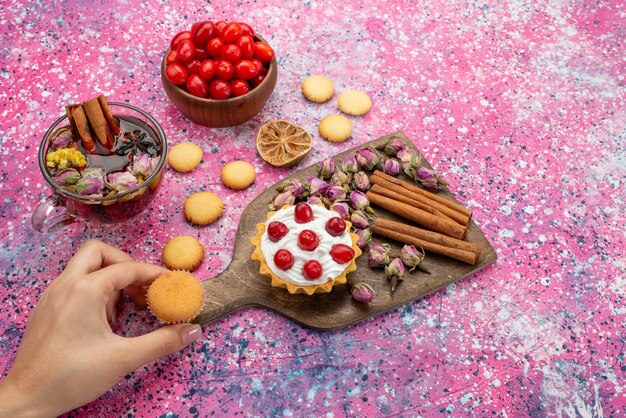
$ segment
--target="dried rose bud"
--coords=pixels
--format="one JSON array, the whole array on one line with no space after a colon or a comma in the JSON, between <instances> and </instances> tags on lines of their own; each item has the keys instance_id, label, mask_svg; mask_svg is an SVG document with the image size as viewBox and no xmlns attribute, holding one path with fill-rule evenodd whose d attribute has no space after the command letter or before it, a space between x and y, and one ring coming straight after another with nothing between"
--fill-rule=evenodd
<instances>
[{"instance_id":1,"label":"dried rose bud","mask_svg":"<svg viewBox=\"0 0 626 418\"><path fill-rule=\"evenodd\" d=\"M101 178L95 177L91 177L87 178L83 177L76 183L75 187L78 194L83 195L95 195L100 194L103 190L105 186L105 182Z\"/></svg>"},{"instance_id":2,"label":"dried rose bud","mask_svg":"<svg viewBox=\"0 0 626 418\"><path fill-rule=\"evenodd\" d=\"M339 216L340 217L345 220L350 218L350 211L349 206L347 203L343 202L336 202L336 203L331 204L329 209L336 212Z\"/></svg>"},{"instance_id":3,"label":"dried rose bud","mask_svg":"<svg viewBox=\"0 0 626 418\"><path fill-rule=\"evenodd\" d=\"M373 268L380 267L385 267L390 261L389 255L391 250L390 246L387 244L381 244L375 243L370 246L368 254L368 261L369 267Z\"/></svg>"},{"instance_id":4,"label":"dried rose bud","mask_svg":"<svg viewBox=\"0 0 626 418\"><path fill-rule=\"evenodd\" d=\"M66 148L70 147L74 140L73 136L70 129L66 128L61 128L56 134L51 141L51 146L55 149Z\"/></svg>"},{"instance_id":5,"label":"dried rose bud","mask_svg":"<svg viewBox=\"0 0 626 418\"><path fill-rule=\"evenodd\" d=\"M364 229L369 227L369 220L367 215L363 211L359 210L351 212L350 220L355 228Z\"/></svg>"},{"instance_id":6,"label":"dried rose bud","mask_svg":"<svg viewBox=\"0 0 626 418\"><path fill-rule=\"evenodd\" d=\"M399 175L402 168L401 164L398 160L394 159L388 159L385 163L383 169L384 173L389 174L387 175L395 176Z\"/></svg>"},{"instance_id":7,"label":"dried rose bud","mask_svg":"<svg viewBox=\"0 0 626 418\"><path fill-rule=\"evenodd\" d=\"M424 167L420 167L417 171L416 177L415 179L419 181L423 186L434 189L439 189L441 185L447 185L446 181L442 179L436 171L428 169Z\"/></svg>"},{"instance_id":8,"label":"dried rose bud","mask_svg":"<svg viewBox=\"0 0 626 418\"><path fill-rule=\"evenodd\" d=\"M347 156L342 162L341 166L341 170L347 173L355 173L359 171L359 165L357 160L355 156Z\"/></svg>"},{"instance_id":9,"label":"dried rose bud","mask_svg":"<svg viewBox=\"0 0 626 418\"><path fill-rule=\"evenodd\" d=\"M136 176L140 176L144 178L148 177L154 170L154 168L150 157L146 154L142 154L134 158L132 166L131 173Z\"/></svg>"},{"instance_id":10,"label":"dried rose bud","mask_svg":"<svg viewBox=\"0 0 626 418\"><path fill-rule=\"evenodd\" d=\"M320 197L316 196L311 196L307 199L307 203L311 205L319 205L323 204L323 203Z\"/></svg>"},{"instance_id":11,"label":"dried rose bud","mask_svg":"<svg viewBox=\"0 0 626 418\"><path fill-rule=\"evenodd\" d=\"M352 181L352 174L337 170L333 175L329 181L331 185L344 187L349 186L351 181Z\"/></svg>"},{"instance_id":12,"label":"dried rose bud","mask_svg":"<svg viewBox=\"0 0 626 418\"><path fill-rule=\"evenodd\" d=\"M98 178L104 181L104 176L105 178L106 172L101 168L89 168L82 171L82 177L83 179L92 178Z\"/></svg>"},{"instance_id":13,"label":"dried rose bud","mask_svg":"<svg viewBox=\"0 0 626 418\"><path fill-rule=\"evenodd\" d=\"M122 172L117 172L107 175L107 182L110 187L120 193L127 191L137 186L138 182L136 177L131 173L127 171Z\"/></svg>"},{"instance_id":14,"label":"dried rose bud","mask_svg":"<svg viewBox=\"0 0 626 418\"><path fill-rule=\"evenodd\" d=\"M279 194L274 198L273 205L275 209L279 209L286 205L293 205L295 202L295 198L292 193L287 191Z\"/></svg>"},{"instance_id":15,"label":"dried rose bud","mask_svg":"<svg viewBox=\"0 0 626 418\"><path fill-rule=\"evenodd\" d=\"M313 196L317 196L324 195L330 186L328 183L323 180L316 177L310 177L309 180L309 193Z\"/></svg>"},{"instance_id":16,"label":"dried rose bud","mask_svg":"<svg viewBox=\"0 0 626 418\"><path fill-rule=\"evenodd\" d=\"M353 182L352 182L354 187L359 190L363 192L369 191L370 185L371 187L369 178L365 172L361 171L360 171L355 174L354 175Z\"/></svg>"},{"instance_id":17,"label":"dried rose bud","mask_svg":"<svg viewBox=\"0 0 626 418\"><path fill-rule=\"evenodd\" d=\"M404 277L405 271L405 267L400 258L394 258L385 268L385 272L387 277L391 282L391 291L394 292L398 281L402 281Z\"/></svg>"},{"instance_id":18,"label":"dried rose bud","mask_svg":"<svg viewBox=\"0 0 626 418\"><path fill-rule=\"evenodd\" d=\"M58 184L62 186L67 186L76 184L81 178L80 174L77 170L69 168L71 169L66 169L61 171L54 176L54 181Z\"/></svg>"},{"instance_id":19,"label":"dried rose bud","mask_svg":"<svg viewBox=\"0 0 626 418\"><path fill-rule=\"evenodd\" d=\"M418 155L411 151L405 149L398 152L397 156L401 163L403 170L408 170L406 169L414 168L419 166L420 159Z\"/></svg>"},{"instance_id":20,"label":"dried rose bud","mask_svg":"<svg viewBox=\"0 0 626 418\"><path fill-rule=\"evenodd\" d=\"M351 287L351 292L354 299L359 302L368 303L372 302L375 293L372 287L366 283L358 283Z\"/></svg>"},{"instance_id":21,"label":"dried rose bud","mask_svg":"<svg viewBox=\"0 0 626 418\"><path fill-rule=\"evenodd\" d=\"M328 180L332 176L335 171L335 165L334 161L332 157L329 157L318 163L319 177L324 180Z\"/></svg>"},{"instance_id":22,"label":"dried rose bud","mask_svg":"<svg viewBox=\"0 0 626 418\"><path fill-rule=\"evenodd\" d=\"M371 170L375 168L378 163L380 159L378 155L374 149L368 147L360 149L356 152L356 158L361 168L367 170Z\"/></svg>"},{"instance_id":23,"label":"dried rose bud","mask_svg":"<svg viewBox=\"0 0 626 418\"><path fill-rule=\"evenodd\" d=\"M349 199L350 203L354 209L359 210L365 210L370 204L369 200L365 194L357 190L350 191Z\"/></svg>"},{"instance_id":24,"label":"dried rose bud","mask_svg":"<svg viewBox=\"0 0 626 418\"><path fill-rule=\"evenodd\" d=\"M343 187L339 186L330 186L327 191L326 189L325 197L331 201L333 202L339 200L345 200L347 196L347 194Z\"/></svg>"},{"instance_id":25,"label":"dried rose bud","mask_svg":"<svg viewBox=\"0 0 626 418\"><path fill-rule=\"evenodd\" d=\"M302 182L296 179L290 179L288 180L287 180L286 184L283 189L283 191L291 192L293 196L297 198L302 196L305 192L305 187Z\"/></svg>"},{"instance_id":26,"label":"dried rose bud","mask_svg":"<svg viewBox=\"0 0 626 418\"><path fill-rule=\"evenodd\" d=\"M395 156L401 151L405 149L405 142L401 139L397 137L392 137L386 144L384 148L385 152L390 156Z\"/></svg>"},{"instance_id":27,"label":"dried rose bud","mask_svg":"<svg viewBox=\"0 0 626 418\"><path fill-rule=\"evenodd\" d=\"M413 271L414 269L419 267L425 256L424 250L418 250L415 246L411 245L404 245L401 251L401 259L404 264L411 269L408 271Z\"/></svg>"},{"instance_id":28,"label":"dried rose bud","mask_svg":"<svg viewBox=\"0 0 626 418\"><path fill-rule=\"evenodd\" d=\"M357 246L362 249L368 245L371 239L371 233L370 229L357 229L355 233L358 237Z\"/></svg>"}]
</instances>

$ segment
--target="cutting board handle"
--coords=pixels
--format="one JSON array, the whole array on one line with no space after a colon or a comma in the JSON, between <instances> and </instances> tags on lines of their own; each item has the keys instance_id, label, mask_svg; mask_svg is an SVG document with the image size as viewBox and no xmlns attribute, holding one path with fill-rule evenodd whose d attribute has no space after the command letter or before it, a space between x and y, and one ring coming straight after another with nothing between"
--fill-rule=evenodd
<instances>
[{"instance_id":1,"label":"cutting board handle","mask_svg":"<svg viewBox=\"0 0 626 418\"><path fill-rule=\"evenodd\" d=\"M201 312L193 322L202 325L210 323L235 311L244 307L254 304L253 300L250 296L246 294L247 289L243 285L236 272L232 262L225 271L212 279L202 282L205 292L205 300L203 308Z\"/></svg>"}]
</instances>

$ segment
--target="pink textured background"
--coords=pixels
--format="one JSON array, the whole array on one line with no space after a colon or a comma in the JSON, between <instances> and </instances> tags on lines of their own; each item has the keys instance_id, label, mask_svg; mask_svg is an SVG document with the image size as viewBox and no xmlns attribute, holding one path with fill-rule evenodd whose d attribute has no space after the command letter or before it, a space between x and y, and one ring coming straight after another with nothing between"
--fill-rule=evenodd
<instances>
[{"instance_id":1,"label":"pink textured background","mask_svg":"<svg viewBox=\"0 0 626 418\"><path fill-rule=\"evenodd\" d=\"M314 133L314 150L299 167L398 129L405 132L449 181L452 192L475 213L474 218L498 252L498 261L492 266L426 298L338 332L318 332L305 329L276 314L260 309L246 309L205 328L203 340L179 353L138 370L97 401L69 414L73 416L170 415L368 416L449 414L455 416L623 416L626 412L624 349L625 345L626 149L625 73L626 7L620 1L475 1L435 1L306 2L267 0L233 2L99 1L32 2L19 0L0 6L0 377L10 368L29 313L49 282L59 273L70 256L87 238L99 238L126 250L139 260L159 263L161 247L173 235L190 234L199 237L209 254L197 274L206 281L224 269L231 258L237 224L244 206L269 185L292 171L272 168L262 162L253 145L260 124L276 118L292 119ZM199 169L184 176L168 170L160 195L138 221L109 228L79 222L58 233L42 236L30 228L30 213L48 192L37 167L36 152L41 136L67 103L81 101L99 93L143 108L161 122L170 144L191 140L201 145L206 155ZM159 63L172 35L196 21L206 19L247 21L273 45L280 63L278 86L263 111L250 122L232 129L210 129L191 124L169 103L160 83ZM347 143L334 145L320 140L316 129L319 119L336 110L336 99L318 106L305 101L299 91L302 79L313 72L332 76L338 93L352 87L369 92L375 106L364 118L352 118L355 134ZM227 208L222 220L205 228L190 227L180 212L184 197L197 190L211 190L222 196ZM243 192L223 189L218 177L222 164L238 158L253 163L259 175L255 184ZM117 331L129 335L150 331L158 326L152 317L126 303Z\"/></svg>"}]
</instances>

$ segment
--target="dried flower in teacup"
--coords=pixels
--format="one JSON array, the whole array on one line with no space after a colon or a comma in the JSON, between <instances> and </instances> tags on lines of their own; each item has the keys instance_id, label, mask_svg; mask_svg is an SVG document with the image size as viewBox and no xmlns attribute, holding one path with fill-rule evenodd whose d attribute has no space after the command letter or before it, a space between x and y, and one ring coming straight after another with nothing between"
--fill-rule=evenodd
<instances>
[{"instance_id":1,"label":"dried flower in teacup","mask_svg":"<svg viewBox=\"0 0 626 418\"><path fill-rule=\"evenodd\" d=\"M332 157L328 157L318 163L319 177L324 180L329 180L335 171L335 163Z\"/></svg>"},{"instance_id":2,"label":"dried flower in teacup","mask_svg":"<svg viewBox=\"0 0 626 418\"><path fill-rule=\"evenodd\" d=\"M415 246L411 245L404 245L401 251L401 259L406 266L412 271L416 268L418 268L421 270L430 274L430 271L420 264L426 258L423 249L418 250Z\"/></svg>"},{"instance_id":3,"label":"dried flower in teacup","mask_svg":"<svg viewBox=\"0 0 626 418\"><path fill-rule=\"evenodd\" d=\"M374 169L378 163L380 159L376 151L369 147L360 149L356 151L356 158L361 168L368 171Z\"/></svg>"},{"instance_id":4,"label":"dried flower in teacup","mask_svg":"<svg viewBox=\"0 0 626 418\"><path fill-rule=\"evenodd\" d=\"M311 205L322 205L323 203L322 199L320 197L316 196L311 196L307 199L307 203Z\"/></svg>"},{"instance_id":5,"label":"dried flower in teacup","mask_svg":"<svg viewBox=\"0 0 626 418\"><path fill-rule=\"evenodd\" d=\"M86 166L87 162L85 155L73 148L61 148L51 151L46 154L46 167L53 169L60 170L68 168L81 168Z\"/></svg>"},{"instance_id":6,"label":"dried flower in teacup","mask_svg":"<svg viewBox=\"0 0 626 418\"><path fill-rule=\"evenodd\" d=\"M106 182L110 188L114 190L118 193L121 193L129 190L137 186L138 182L136 177L131 173L127 171L120 172L111 173L106 176Z\"/></svg>"},{"instance_id":7,"label":"dried flower in teacup","mask_svg":"<svg viewBox=\"0 0 626 418\"><path fill-rule=\"evenodd\" d=\"M364 229L370 227L369 218L365 212L361 210L357 210L352 212L350 216L350 220L355 228Z\"/></svg>"},{"instance_id":8,"label":"dried flower in teacup","mask_svg":"<svg viewBox=\"0 0 626 418\"><path fill-rule=\"evenodd\" d=\"M437 172L424 167L421 167L417 170L415 180L419 181L424 187L435 189L439 189L441 185L445 185L444 186L448 184Z\"/></svg>"},{"instance_id":9,"label":"dried flower in teacup","mask_svg":"<svg viewBox=\"0 0 626 418\"><path fill-rule=\"evenodd\" d=\"M63 128L56 132L55 136L51 139L50 143L51 147L55 149L64 148L69 148L73 142L74 139L70 129L68 128Z\"/></svg>"},{"instance_id":10,"label":"dried flower in teacup","mask_svg":"<svg viewBox=\"0 0 626 418\"><path fill-rule=\"evenodd\" d=\"M59 172L53 177L54 181L58 184L62 186L68 186L76 184L81 178L80 174L77 170L69 168L71 169L66 169Z\"/></svg>"},{"instance_id":11,"label":"dried flower in teacup","mask_svg":"<svg viewBox=\"0 0 626 418\"><path fill-rule=\"evenodd\" d=\"M384 267L388 265L390 261L389 255L391 251L391 248L389 244L383 244L375 243L370 245L370 248L368 252L368 263L370 268Z\"/></svg>"},{"instance_id":12,"label":"dried flower in teacup","mask_svg":"<svg viewBox=\"0 0 626 418\"><path fill-rule=\"evenodd\" d=\"M334 202L338 200L342 201L346 199L347 195L346 191L343 187L339 186L332 186L327 189L324 196L332 202Z\"/></svg>"},{"instance_id":13,"label":"dried flower in teacup","mask_svg":"<svg viewBox=\"0 0 626 418\"><path fill-rule=\"evenodd\" d=\"M350 209L348 204L344 202L336 202L331 205L330 205L329 209L336 212L342 219L346 220L350 218Z\"/></svg>"},{"instance_id":14,"label":"dried flower in teacup","mask_svg":"<svg viewBox=\"0 0 626 418\"><path fill-rule=\"evenodd\" d=\"M287 191L279 194L275 197L270 208L272 210L276 210L281 208L286 205L293 205L295 202L295 196L291 192Z\"/></svg>"},{"instance_id":15,"label":"dried flower in teacup","mask_svg":"<svg viewBox=\"0 0 626 418\"><path fill-rule=\"evenodd\" d=\"M387 174L393 176L398 176L402 168L401 164L398 160L391 158L387 159L383 167L383 171Z\"/></svg>"},{"instance_id":16,"label":"dried flower in teacup","mask_svg":"<svg viewBox=\"0 0 626 418\"><path fill-rule=\"evenodd\" d=\"M415 152L404 149L398 152L397 157L400 161L403 170L405 170L418 167L420 162L420 158Z\"/></svg>"},{"instance_id":17,"label":"dried flower in teacup","mask_svg":"<svg viewBox=\"0 0 626 418\"><path fill-rule=\"evenodd\" d=\"M90 168L83 170L81 174L83 179L92 178L98 178L104 181L104 176L105 178L106 173L103 168L99 168L95 167L97 168Z\"/></svg>"},{"instance_id":18,"label":"dried flower in teacup","mask_svg":"<svg viewBox=\"0 0 626 418\"><path fill-rule=\"evenodd\" d=\"M352 174L344 172L340 170L337 170L333 175L329 181L331 185L345 187L343 188L349 187L350 184L352 180Z\"/></svg>"},{"instance_id":19,"label":"dried flower in teacup","mask_svg":"<svg viewBox=\"0 0 626 418\"><path fill-rule=\"evenodd\" d=\"M371 239L371 235L372 235L371 231L368 227L368 229L358 229L354 232L358 237L357 246L362 249L368 245Z\"/></svg>"},{"instance_id":20,"label":"dried flower in teacup","mask_svg":"<svg viewBox=\"0 0 626 418\"><path fill-rule=\"evenodd\" d=\"M388 156L395 156L401 151L405 149L405 142L400 138L396 137L392 137L385 145L384 149Z\"/></svg>"},{"instance_id":21,"label":"dried flower in teacup","mask_svg":"<svg viewBox=\"0 0 626 418\"><path fill-rule=\"evenodd\" d=\"M82 177L75 185L75 189L78 194L86 196L101 195L101 194L105 187L105 182L101 178L97 177L87 177L89 178Z\"/></svg>"},{"instance_id":22,"label":"dried flower in teacup","mask_svg":"<svg viewBox=\"0 0 626 418\"><path fill-rule=\"evenodd\" d=\"M365 283L358 283L353 285L351 289L351 293L354 299L359 302L368 303L372 302L375 293L373 289L369 284Z\"/></svg>"},{"instance_id":23,"label":"dried flower in teacup","mask_svg":"<svg viewBox=\"0 0 626 418\"><path fill-rule=\"evenodd\" d=\"M390 280L391 284L391 291L394 292L398 281L402 281L404 279L405 269L403 262L400 258L394 258L385 268L385 272L388 280Z\"/></svg>"},{"instance_id":24,"label":"dried flower in teacup","mask_svg":"<svg viewBox=\"0 0 626 418\"><path fill-rule=\"evenodd\" d=\"M355 172L354 177L352 183L355 189L359 190L363 192L364 192L368 191L371 186L370 181L368 176L365 172L361 171L360 171L356 173Z\"/></svg>"},{"instance_id":25,"label":"dried flower in teacup","mask_svg":"<svg viewBox=\"0 0 626 418\"><path fill-rule=\"evenodd\" d=\"M352 155L347 157L342 161L341 168L342 171L348 173L355 173L359 171L359 165L356 156Z\"/></svg>"},{"instance_id":26,"label":"dried flower in teacup","mask_svg":"<svg viewBox=\"0 0 626 418\"><path fill-rule=\"evenodd\" d=\"M156 167L153 163L153 159L146 154L142 154L134 157L132 165L130 171L134 176L143 178L144 179L148 177L153 172Z\"/></svg>"},{"instance_id":27,"label":"dried flower in teacup","mask_svg":"<svg viewBox=\"0 0 626 418\"><path fill-rule=\"evenodd\" d=\"M313 196L319 196L324 195L330 186L328 183L323 180L316 177L312 177L308 179L309 187L309 194Z\"/></svg>"}]
</instances>

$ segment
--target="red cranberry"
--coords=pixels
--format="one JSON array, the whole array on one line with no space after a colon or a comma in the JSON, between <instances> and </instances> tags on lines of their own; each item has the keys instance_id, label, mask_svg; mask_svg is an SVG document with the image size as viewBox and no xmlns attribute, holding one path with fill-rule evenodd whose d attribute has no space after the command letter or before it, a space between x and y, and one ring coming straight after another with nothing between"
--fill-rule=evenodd
<instances>
[{"instance_id":1,"label":"red cranberry","mask_svg":"<svg viewBox=\"0 0 626 418\"><path fill-rule=\"evenodd\" d=\"M311 280L315 280L321 277L323 270L322 265L316 260L310 260L304 264L303 269L303 274L306 279Z\"/></svg>"},{"instance_id":2,"label":"red cranberry","mask_svg":"<svg viewBox=\"0 0 626 418\"><path fill-rule=\"evenodd\" d=\"M346 228L346 224L344 220L339 217L333 217L328 220L326 224L326 231L332 236L339 236L344 232Z\"/></svg>"},{"instance_id":3,"label":"red cranberry","mask_svg":"<svg viewBox=\"0 0 626 418\"><path fill-rule=\"evenodd\" d=\"M298 223L306 223L312 221L314 216L313 211L310 205L306 203L299 203L295 206L294 213L295 221Z\"/></svg>"},{"instance_id":4,"label":"red cranberry","mask_svg":"<svg viewBox=\"0 0 626 418\"><path fill-rule=\"evenodd\" d=\"M310 230L303 230L298 236L298 246L302 249L306 251L313 251L319 244L319 239L317 235L314 231Z\"/></svg>"},{"instance_id":5,"label":"red cranberry","mask_svg":"<svg viewBox=\"0 0 626 418\"><path fill-rule=\"evenodd\" d=\"M344 244L335 244L331 249L330 254L334 261L339 264L344 264L350 262L354 258L355 252L351 247Z\"/></svg>"},{"instance_id":6,"label":"red cranberry","mask_svg":"<svg viewBox=\"0 0 626 418\"><path fill-rule=\"evenodd\" d=\"M273 242L277 242L283 238L287 233L288 229L284 223L277 221L273 221L269 223L267 230L269 239Z\"/></svg>"},{"instance_id":7,"label":"red cranberry","mask_svg":"<svg viewBox=\"0 0 626 418\"><path fill-rule=\"evenodd\" d=\"M274 262L276 266L282 270L287 270L293 266L294 262L294 257L288 250L282 249L276 252L274 256Z\"/></svg>"}]
</instances>

